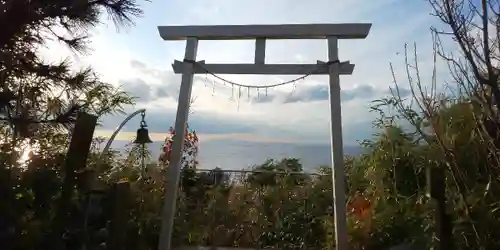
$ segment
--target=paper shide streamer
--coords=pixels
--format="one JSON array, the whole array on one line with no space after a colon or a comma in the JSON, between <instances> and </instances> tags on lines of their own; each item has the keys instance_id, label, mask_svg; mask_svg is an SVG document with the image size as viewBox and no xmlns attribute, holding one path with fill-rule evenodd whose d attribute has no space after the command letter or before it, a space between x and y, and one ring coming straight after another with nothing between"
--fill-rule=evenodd
<instances>
[{"instance_id":1,"label":"paper shide streamer","mask_svg":"<svg viewBox=\"0 0 500 250\"><path fill-rule=\"evenodd\" d=\"M242 96L241 88L240 86L238 89L237 107L237 111L239 111L240 104L241 94Z\"/></svg>"}]
</instances>

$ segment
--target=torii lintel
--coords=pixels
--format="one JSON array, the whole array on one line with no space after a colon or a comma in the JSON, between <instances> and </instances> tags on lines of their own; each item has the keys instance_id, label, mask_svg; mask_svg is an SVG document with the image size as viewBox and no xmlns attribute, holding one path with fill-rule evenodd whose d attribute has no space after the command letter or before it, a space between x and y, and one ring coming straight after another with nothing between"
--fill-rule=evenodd
<instances>
[{"instance_id":1,"label":"torii lintel","mask_svg":"<svg viewBox=\"0 0 500 250\"><path fill-rule=\"evenodd\" d=\"M323 39L334 36L340 39L365 39L369 33L371 27L371 23L343 23L339 24L290 24L268 25L223 25L201 26L158 26L160 36L165 40L185 40L189 37L194 37L200 40L240 40L261 38L268 39Z\"/></svg>"},{"instance_id":2,"label":"torii lintel","mask_svg":"<svg viewBox=\"0 0 500 250\"><path fill-rule=\"evenodd\" d=\"M371 28L371 24L363 23L346 23L342 24L295 24L273 25L225 25L203 26L158 26L160 36L165 40L185 40L189 39L204 40L234 40L255 39L255 58L253 64L206 64L203 62L198 62L198 67L193 66L193 74L199 74L208 71L215 74L263 74L286 75L296 75L305 74L322 75L330 73L328 67L318 67L324 62L319 62L316 64L265 64L266 44L266 39L325 39L333 37L337 39L361 39L367 36ZM343 62L339 64L339 75L351 75L354 69L354 65L347 62ZM175 73L182 73L185 63L176 60L172 66Z\"/></svg>"}]
</instances>

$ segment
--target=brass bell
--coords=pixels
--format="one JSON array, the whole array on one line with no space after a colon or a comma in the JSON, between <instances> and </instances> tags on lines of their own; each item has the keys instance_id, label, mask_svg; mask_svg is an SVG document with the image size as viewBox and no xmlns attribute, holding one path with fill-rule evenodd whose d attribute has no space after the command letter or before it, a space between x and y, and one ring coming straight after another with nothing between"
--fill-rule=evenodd
<instances>
[{"instance_id":1,"label":"brass bell","mask_svg":"<svg viewBox=\"0 0 500 250\"><path fill-rule=\"evenodd\" d=\"M142 126L137 131L137 135L135 140L134 141L135 144L142 144L150 143L154 142L150 139L148 129Z\"/></svg>"}]
</instances>

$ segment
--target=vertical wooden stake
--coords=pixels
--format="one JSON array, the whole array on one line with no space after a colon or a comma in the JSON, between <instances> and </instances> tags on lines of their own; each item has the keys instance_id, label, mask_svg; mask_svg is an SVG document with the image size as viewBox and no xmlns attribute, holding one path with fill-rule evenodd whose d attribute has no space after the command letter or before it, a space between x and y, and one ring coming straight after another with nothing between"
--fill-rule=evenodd
<instances>
[{"instance_id":1,"label":"vertical wooden stake","mask_svg":"<svg viewBox=\"0 0 500 250\"><path fill-rule=\"evenodd\" d=\"M66 158L65 169L65 175L61 194L55 219L54 231L52 240L54 244L58 244L52 249L58 249L62 246L61 241L67 220L67 214L70 207L71 199L74 187L76 184L76 171L83 169L85 167L87 158L90 151L90 148L95 128L97 124L97 116L91 115L79 111L74 129L71 135L71 139Z\"/></svg>"},{"instance_id":2,"label":"vertical wooden stake","mask_svg":"<svg viewBox=\"0 0 500 250\"><path fill-rule=\"evenodd\" d=\"M107 245L109 250L121 250L126 249L126 228L128 219L128 212L130 197L130 183L127 181L123 181L114 184L112 192L112 206L113 216L111 220L109 233L109 237Z\"/></svg>"},{"instance_id":3,"label":"vertical wooden stake","mask_svg":"<svg viewBox=\"0 0 500 250\"><path fill-rule=\"evenodd\" d=\"M436 248L438 250L445 250L452 249L452 226L451 219L446 210L446 199L445 176L445 172L443 168L428 168L427 171L428 190L428 196L434 199L436 203L435 215L436 229L436 239L437 237Z\"/></svg>"}]
</instances>

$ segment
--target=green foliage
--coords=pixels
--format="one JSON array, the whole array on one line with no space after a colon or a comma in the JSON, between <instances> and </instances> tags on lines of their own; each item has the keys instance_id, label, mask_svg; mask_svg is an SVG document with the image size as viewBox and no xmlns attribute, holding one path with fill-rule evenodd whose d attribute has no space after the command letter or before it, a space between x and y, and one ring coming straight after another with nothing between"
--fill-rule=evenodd
<instances>
[{"instance_id":1,"label":"green foliage","mask_svg":"<svg viewBox=\"0 0 500 250\"><path fill-rule=\"evenodd\" d=\"M346 158L347 192L349 205L358 194L372 202L368 220L350 212L348 220L351 249L380 249L408 242L418 249L428 249L432 244L435 223L433 218L434 204L426 195L425 170L430 167L447 169L446 183L449 208L453 220L456 249L490 249L497 248L498 204L495 198L499 188L491 177L495 170L487 167L491 160L486 149L492 145L481 140L479 128L471 118L475 111L462 102L448 103L432 119L448 119L448 123L436 123L442 134L437 134L429 119L424 118L422 124L429 132L424 135L407 131L398 125L386 123L372 139L363 142L364 152L361 156ZM174 245L206 245L292 249L330 249L335 246L331 171L330 167L319 167L318 175L296 174L304 170L298 159L283 159L279 161L269 160L240 175L215 169L207 172L202 172L186 167L182 173L174 236ZM4 188L13 187L12 201L2 208L10 211L16 230L12 238L24 249L37 249L41 247L53 221L56 202L62 182L60 167L65 155L45 152L31 159L25 170L13 174L13 169L4 168L1 177L7 180L1 182ZM126 227L128 249L151 249L156 247L161 222L160 218L164 189L163 184L164 168L151 163L142 169L142 148L132 147L123 158L112 152L104 159L105 166L97 163L99 158L96 153L91 154L88 167L94 170L99 178L110 184L127 177L131 184L131 199ZM113 214L105 198L101 204L101 212L87 228L88 242L97 241ZM81 186L73 198L71 217L80 218L87 211L85 189ZM83 230L82 223L66 226L76 235ZM446 158L442 144L453 151L453 158ZM100 152L97 140L92 152ZM457 182L453 177L454 173L462 174ZM84 240L76 238L74 244L79 245ZM0 159L7 161L9 154L4 154ZM462 187L470 191L462 196Z\"/></svg>"},{"instance_id":2,"label":"green foliage","mask_svg":"<svg viewBox=\"0 0 500 250\"><path fill-rule=\"evenodd\" d=\"M86 209L87 185L82 182L83 174L77 174L78 188L71 193L69 201L64 202L60 199L64 176L69 175L65 171L65 155L70 131L78 112L86 112L100 116L121 112L123 107L133 103L131 96L110 84L101 81L95 72L90 68L78 69L67 59L57 63L50 63L40 57L39 50L51 40L60 42L70 47L74 52L85 52L88 39L89 29L97 25L104 12L120 27L132 24L134 18L142 13L135 0L69 1L6 0L0 2L0 22L7 23L0 37L0 134L2 151L0 155L0 195L4 201L0 204L0 239L3 249L50 249L59 248L54 244L62 239L58 231L63 225L66 238L65 245L70 249L76 249L82 243L82 217ZM34 152L27 160L22 153L24 147L32 148ZM96 166L96 154L89 158L89 170ZM57 211L59 206L68 202L68 211ZM103 175L103 169L97 169L98 175Z\"/></svg>"}]
</instances>

